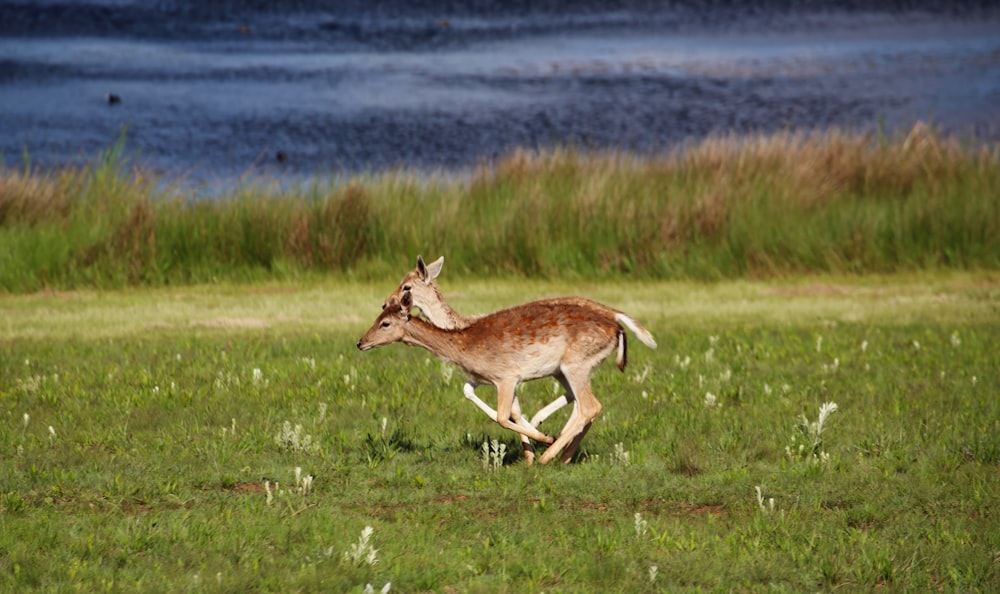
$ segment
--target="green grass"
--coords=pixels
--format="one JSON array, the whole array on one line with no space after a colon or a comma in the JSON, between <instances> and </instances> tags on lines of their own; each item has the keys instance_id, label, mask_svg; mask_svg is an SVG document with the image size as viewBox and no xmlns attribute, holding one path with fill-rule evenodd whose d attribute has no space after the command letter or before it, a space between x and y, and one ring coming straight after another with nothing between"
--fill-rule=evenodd
<instances>
[{"instance_id":1,"label":"green grass","mask_svg":"<svg viewBox=\"0 0 1000 594\"><path fill-rule=\"evenodd\" d=\"M512 153L494 164L460 175L394 171L330 180L313 179L292 188L265 180L248 181L206 198L204 188L162 179L130 164L124 144L115 145L90 168L57 170L0 169L0 291L18 293L42 290L298 280L332 273L347 279L383 279L412 264L415 254L449 256L451 275L472 278L497 275L536 278L667 279L705 280L778 277L803 273L869 274L943 270L998 270L1000 264L1000 156L995 145L984 147L937 135L920 123L906 137L886 138L831 131L811 135L789 132L770 136L713 138L664 156L640 157L624 153L588 153L567 149Z\"/></svg>"},{"instance_id":2,"label":"green grass","mask_svg":"<svg viewBox=\"0 0 1000 594\"><path fill-rule=\"evenodd\" d=\"M544 295L579 293L623 308L653 330L661 348L652 352L633 340L626 374L606 363L595 375L594 388L605 407L572 466L524 467L518 441L463 399L458 372L447 382L440 363L421 350L397 345L362 354L354 346L406 263L385 282L332 281L45 293L0 296L0 591L355 592L392 582L392 592L995 591L1000 587L1000 360L1000 286L994 274L968 273L701 284L652 282L441 281L446 295L460 311L474 313ZM803 416L813 423L824 401L838 404L814 449L798 454ZM531 412L552 398L552 381L526 384L521 400ZM495 471L482 464L482 443L494 439L507 446L506 463ZM368 525L377 564L351 552ZM295 467L315 477L309 493L295 491ZM282 490L267 502L264 480Z\"/></svg>"}]
</instances>

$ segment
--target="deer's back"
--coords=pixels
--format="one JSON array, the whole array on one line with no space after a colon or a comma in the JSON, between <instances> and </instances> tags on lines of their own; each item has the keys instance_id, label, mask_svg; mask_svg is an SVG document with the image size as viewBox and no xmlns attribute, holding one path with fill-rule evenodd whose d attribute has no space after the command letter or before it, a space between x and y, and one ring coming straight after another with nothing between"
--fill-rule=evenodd
<instances>
[{"instance_id":1,"label":"deer's back","mask_svg":"<svg viewBox=\"0 0 1000 594\"><path fill-rule=\"evenodd\" d=\"M484 364L494 365L501 375L517 374L524 379L549 376L564 364L596 359L595 365L617 346L618 324L611 318L583 305L550 300L543 300L501 310L476 319L462 332L465 351L481 353Z\"/></svg>"}]
</instances>

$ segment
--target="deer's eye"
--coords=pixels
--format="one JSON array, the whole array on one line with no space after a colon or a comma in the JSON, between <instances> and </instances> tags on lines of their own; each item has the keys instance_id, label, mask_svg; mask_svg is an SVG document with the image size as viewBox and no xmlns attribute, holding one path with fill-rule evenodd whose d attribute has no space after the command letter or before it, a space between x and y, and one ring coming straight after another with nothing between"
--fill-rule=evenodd
<instances>
[{"instance_id":1,"label":"deer's eye","mask_svg":"<svg viewBox=\"0 0 1000 594\"><path fill-rule=\"evenodd\" d=\"M382 308L383 311L386 307L386 303L383 303L381 308Z\"/></svg>"},{"instance_id":2,"label":"deer's eye","mask_svg":"<svg viewBox=\"0 0 1000 594\"><path fill-rule=\"evenodd\" d=\"M383 328L386 328L390 326L390 322L388 321L383 321L380 326Z\"/></svg>"},{"instance_id":3,"label":"deer's eye","mask_svg":"<svg viewBox=\"0 0 1000 594\"><path fill-rule=\"evenodd\" d=\"M403 288L402 288L404 292L410 292L412 288L410 285L404 285Z\"/></svg>"}]
</instances>

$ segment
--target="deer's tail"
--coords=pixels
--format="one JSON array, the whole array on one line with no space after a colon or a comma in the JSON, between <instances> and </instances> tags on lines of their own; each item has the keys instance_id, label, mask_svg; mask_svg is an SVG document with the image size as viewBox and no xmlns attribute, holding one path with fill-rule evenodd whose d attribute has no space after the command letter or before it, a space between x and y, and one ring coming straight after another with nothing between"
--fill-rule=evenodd
<instances>
[{"instance_id":1,"label":"deer's tail","mask_svg":"<svg viewBox=\"0 0 1000 594\"><path fill-rule=\"evenodd\" d=\"M615 316L616 321L622 324L631 330L643 344L652 349L657 349L657 344L654 338L650 332L633 319L627 315L619 312ZM618 349L622 350L621 345Z\"/></svg>"}]
</instances>

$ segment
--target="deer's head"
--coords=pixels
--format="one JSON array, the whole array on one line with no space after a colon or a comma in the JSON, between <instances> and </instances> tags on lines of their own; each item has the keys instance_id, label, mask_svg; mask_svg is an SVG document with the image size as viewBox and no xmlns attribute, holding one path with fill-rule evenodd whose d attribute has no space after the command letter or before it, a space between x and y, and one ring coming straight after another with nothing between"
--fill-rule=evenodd
<instances>
[{"instance_id":1,"label":"deer's head","mask_svg":"<svg viewBox=\"0 0 1000 594\"><path fill-rule=\"evenodd\" d=\"M412 305L412 296L406 291L400 300L392 295L383 306L383 310L370 328L357 343L358 348L363 351L369 350L376 347L387 345L402 340L405 334L406 325L410 319L410 309Z\"/></svg>"},{"instance_id":2,"label":"deer's head","mask_svg":"<svg viewBox=\"0 0 1000 594\"><path fill-rule=\"evenodd\" d=\"M441 272L444 260L443 256L429 264L425 264L422 257L418 255L416 267L405 275L397 288L383 303L383 310L388 307L392 298L401 301L404 294L410 293L411 297L411 303L419 307L423 304L433 303L442 300L435 279Z\"/></svg>"}]
</instances>

